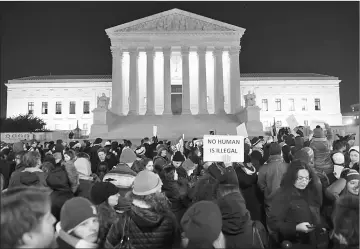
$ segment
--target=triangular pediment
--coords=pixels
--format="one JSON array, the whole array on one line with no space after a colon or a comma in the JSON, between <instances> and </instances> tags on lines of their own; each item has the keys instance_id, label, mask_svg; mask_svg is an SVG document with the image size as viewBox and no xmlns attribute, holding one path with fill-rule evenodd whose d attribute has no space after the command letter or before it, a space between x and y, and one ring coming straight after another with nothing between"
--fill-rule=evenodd
<instances>
[{"instance_id":1,"label":"triangular pediment","mask_svg":"<svg viewBox=\"0 0 360 249\"><path fill-rule=\"evenodd\" d=\"M200 31L239 32L243 33L246 29L215 20L189 12L178 9L173 9L168 11L163 12L147 17L143 18L127 23L110 28L105 31L109 34L115 34L131 32L137 33L138 32L177 32L181 31L183 32Z\"/></svg>"}]
</instances>

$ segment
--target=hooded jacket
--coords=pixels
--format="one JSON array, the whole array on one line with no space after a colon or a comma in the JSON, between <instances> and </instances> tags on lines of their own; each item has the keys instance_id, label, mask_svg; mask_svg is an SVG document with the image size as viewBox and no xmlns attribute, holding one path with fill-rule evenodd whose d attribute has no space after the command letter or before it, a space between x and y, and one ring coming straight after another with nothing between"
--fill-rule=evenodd
<instances>
[{"instance_id":1,"label":"hooded jacket","mask_svg":"<svg viewBox=\"0 0 360 249\"><path fill-rule=\"evenodd\" d=\"M225 236L226 240L226 248L252 248L252 222L250 214L246 207L245 201L243 197L240 192L232 192L219 199L217 202L221 211L223 224L222 231Z\"/></svg>"},{"instance_id":2,"label":"hooded jacket","mask_svg":"<svg viewBox=\"0 0 360 249\"><path fill-rule=\"evenodd\" d=\"M35 167L31 167L29 168L25 168L24 170L20 171L15 171L11 176L8 188L10 188L22 186L32 186L47 187L46 178L46 174L40 169Z\"/></svg>"},{"instance_id":3,"label":"hooded jacket","mask_svg":"<svg viewBox=\"0 0 360 249\"><path fill-rule=\"evenodd\" d=\"M70 184L72 192L75 193L79 185L78 179L79 177L79 175L74 164L74 160L71 160L67 162L63 162L62 165L64 168L67 174Z\"/></svg>"},{"instance_id":4,"label":"hooded jacket","mask_svg":"<svg viewBox=\"0 0 360 249\"><path fill-rule=\"evenodd\" d=\"M324 172L326 175L331 174L333 173L334 169L331 159L330 154L331 154L329 141L325 138L313 138L310 143L310 148L313 149L314 153L314 162L315 170L320 173Z\"/></svg>"},{"instance_id":5,"label":"hooded jacket","mask_svg":"<svg viewBox=\"0 0 360 249\"><path fill-rule=\"evenodd\" d=\"M107 236L104 248L115 248L120 242L123 236L123 226L126 217L129 215L130 219L125 230L130 232L124 235L128 236L133 248L165 248L163 249L172 248L176 243L180 243L176 240L180 239L176 220L174 216L171 212L164 214L157 213L147 208L142 208L132 205L131 210L127 212L123 217L120 217L116 224L112 226Z\"/></svg>"}]
</instances>

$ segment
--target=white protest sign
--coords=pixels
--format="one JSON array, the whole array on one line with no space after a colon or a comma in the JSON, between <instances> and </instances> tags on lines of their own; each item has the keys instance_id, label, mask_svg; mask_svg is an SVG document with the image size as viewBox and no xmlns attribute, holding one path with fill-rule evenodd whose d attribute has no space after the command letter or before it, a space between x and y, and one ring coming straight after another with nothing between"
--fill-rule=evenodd
<instances>
[{"instance_id":1,"label":"white protest sign","mask_svg":"<svg viewBox=\"0 0 360 249\"><path fill-rule=\"evenodd\" d=\"M153 126L153 136L155 136L156 138L157 134L157 126Z\"/></svg>"},{"instance_id":2,"label":"white protest sign","mask_svg":"<svg viewBox=\"0 0 360 249\"><path fill-rule=\"evenodd\" d=\"M244 162L244 136L232 136L210 135L204 135L203 142L204 161L219 162L229 161L232 162Z\"/></svg>"},{"instance_id":3,"label":"white protest sign","mask_svg":"<svg viewBox=\"0 0 360 249\"><path fill-rule=\"evenodd\" d=\"M288 125L290 128L292 130L298 126L299 126L299 125L294 115L290 115L286 120L288 124Z\"/></svg>"},{"instance_id":4,"label":"white protest sign","mask_svg":"<svg viewBox=\"0 0 360 249\"><path fill-rule=\"evenodd\" d=\"M240 124L240 125L236 127L236 131L238 136L248 137L247 129L246 128L245 123L244 123Z\"/></svg>"}]
</instances>

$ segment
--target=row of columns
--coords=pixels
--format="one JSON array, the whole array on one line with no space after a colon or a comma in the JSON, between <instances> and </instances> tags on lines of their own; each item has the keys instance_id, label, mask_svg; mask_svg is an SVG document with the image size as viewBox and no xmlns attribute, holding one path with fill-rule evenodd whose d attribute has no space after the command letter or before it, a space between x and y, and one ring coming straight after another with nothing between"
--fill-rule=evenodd
<instances>
[{"instance_id":1,"label":"row of columns","mask_svg":"<svg viewBox=\"0 0 360 249\"><path fill-rule=\"evenodd\" d=\"M124 96L124 90L122 78L122 66L123 52L128 51L130 56L129 95L130 98L128 115L139 115L139 93L138 66L139 50L136 48L131 48L127 50L123 50L115 47L112 51L113 60L112 85L112 111L116 114L123 115L123 107L122 96ZM239 57L240 47L234 47L229 50L230 60L230 113L235 113L236 109L241 104L240 89L240 72ZM217 46L213 51L214 61L214 84L215 114L221 114L225 113L224 106L223 65L223 61L222 57L224 49ZM199 114L208 114L207 104L206 57L207 47L198 47L197 50L199 66L199 93L198 98ZM155 49L153 48L145 48L147 63L147 79L146 83L147 87L147 106L146 115L155 115L155 96L154 67ZM190 47L181 47L182 65L182 114L191 114L190 105L190 88L189 57ZM163 47L162 49L164 60L164 108L163 115L172 115L171 102L171 71L170 66L172 47Z\"/></svg>"}]
</instances>

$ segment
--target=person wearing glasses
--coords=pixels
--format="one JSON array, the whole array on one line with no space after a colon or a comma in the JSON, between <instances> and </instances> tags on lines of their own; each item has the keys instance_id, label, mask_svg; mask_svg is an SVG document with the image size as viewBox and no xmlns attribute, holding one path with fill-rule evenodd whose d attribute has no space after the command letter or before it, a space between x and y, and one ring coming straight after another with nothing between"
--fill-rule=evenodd
<instances>
[{"instance_id":1,"label":"person wearing glasses","mask_svg":"<svg viewBox=\"0 0 360 249\"><path fill-rule=\"evenodd\" d=\"M317 242L316 237L317 231L323 231L320 216L321 198L317 195L321 194L316 189L313 179L314 177L314 172L308 167L310 166L299 160L293 160L287 171L284 175L281 184L272 201L268 219L268 227L277 234L275 240L280 243L286 240L291 242L295 249L298 245L301 248L312 248Z\"/></svg>"}]
</instances>

